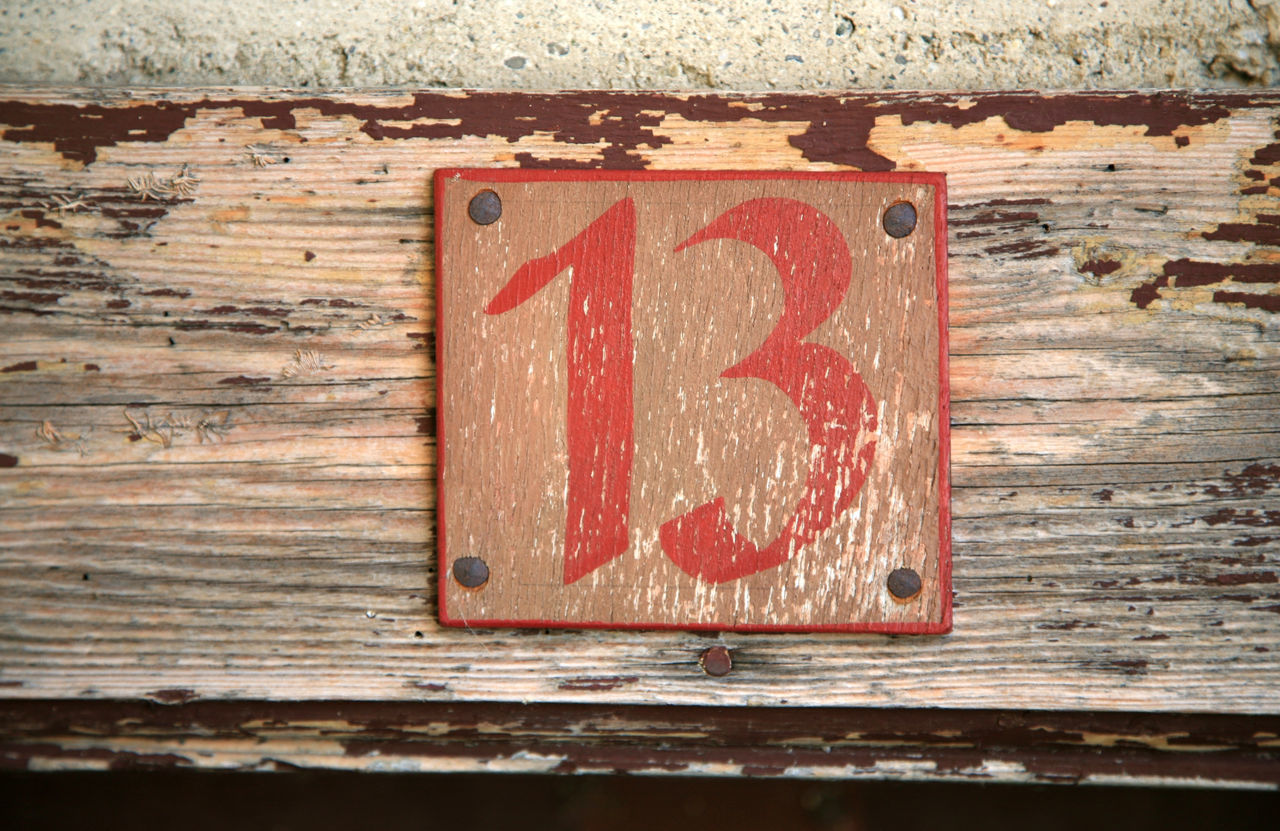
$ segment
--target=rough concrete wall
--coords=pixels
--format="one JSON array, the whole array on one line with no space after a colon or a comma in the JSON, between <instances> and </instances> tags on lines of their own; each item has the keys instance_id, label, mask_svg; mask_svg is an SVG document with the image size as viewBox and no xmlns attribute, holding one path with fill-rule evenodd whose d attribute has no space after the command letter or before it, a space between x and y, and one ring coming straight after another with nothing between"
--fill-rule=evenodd
<instances>
[{"instance_id":1,"label":"rough concrete wall","mask_svg":"<svg viewBox=\"0 0 1280 831\"><path fill-rule=\"evenodd\" d=\"M1271 84L1280 81L1280 0L981 0L973 3L915 0L836 2L817 0L677 0L612 2L575 0L311 0L0 0L0 81L69 84L275 84L317 87L352 86L701 89L1210 87Z\"/></svg>"}]
</instances>

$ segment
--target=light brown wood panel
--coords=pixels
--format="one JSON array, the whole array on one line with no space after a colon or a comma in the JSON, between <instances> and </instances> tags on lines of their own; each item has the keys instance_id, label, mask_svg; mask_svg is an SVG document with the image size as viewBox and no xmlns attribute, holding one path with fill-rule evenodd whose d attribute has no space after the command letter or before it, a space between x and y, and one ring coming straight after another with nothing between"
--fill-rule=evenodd
<instances>
[{"instance_id":1,"label":"light brown wood panel","mask_svg":"<svg viewBox=\"0 0 1280 831\"><path fill-rule=\"evenodd\" d=\"M1273 93L762 95L351 93L317 95L267 90L106 92L0 89L0 686L3 696L644 702L1258 712L1280 712L1280 219L1280 95ZM555 167L936 170L949 176L955 631L937 637L506 631L440 628L435 610L432 172L441 167L498 165ZM716 679L699 670L698 654L715 642L733 647L734 671Z\"/></svg>"},{"instance_id":2,"label":"light brown wood panel","mask_svg":"<svg viewBox=\"0 0 1280 831\"><path fill-rule=\"evenodd\" d=\"M938 634L949 629L949 519L940 504L946 491L940 420L946 417L940 335L946 300L938 297L945 247L934 235L945 182L844 176L694 177L653 179L620 173L584 180L581 172L496 177L492 170L438 173L441 222L438 336L441 518L442 621L470 625L849 631ZM613 222L614 237L590 237L614 271L580 261L569 276L497 314L490 304L524 282L525 264L567 245L594 222ZM695 552L672 542L693 511L718 499L731 534L713 539L704 529ZM919 206L914 230L895 239L882 227L884 212L900 202ZM469 203L481 191L501 200L501 218L483 227L469 219ZM484 564L483 584L467 586L447 574L460 561ZM898 599L889 591L889 577L906 568L920 581ZM715 224L737 215L751 231L739 237ZM720 236L684 249L706 227ZM581 413L587 408L614 416L602 424ZM576 519L570 505L600 503ZM598 378L574 367L599 366ZM587 318L591 304L609 314Z\"/></svg>"}]
</instances>

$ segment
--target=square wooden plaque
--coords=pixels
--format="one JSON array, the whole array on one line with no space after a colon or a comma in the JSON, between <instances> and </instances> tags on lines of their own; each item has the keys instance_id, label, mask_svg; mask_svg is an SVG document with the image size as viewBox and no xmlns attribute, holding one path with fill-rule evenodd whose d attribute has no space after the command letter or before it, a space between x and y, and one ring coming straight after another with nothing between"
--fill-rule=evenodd
<instances>
[{"instance_id":1,"label":"square wooden plaque","mask_svg":"<svg viewBox=\"0 0 1280 831\"><path fill-rule=\"evenodd\" d=\"M930 633L949 632L951 622L945 176L931 173L847 173L440 170L436 177L440 610L446 625Z\"/></svg>"}]
</instances>

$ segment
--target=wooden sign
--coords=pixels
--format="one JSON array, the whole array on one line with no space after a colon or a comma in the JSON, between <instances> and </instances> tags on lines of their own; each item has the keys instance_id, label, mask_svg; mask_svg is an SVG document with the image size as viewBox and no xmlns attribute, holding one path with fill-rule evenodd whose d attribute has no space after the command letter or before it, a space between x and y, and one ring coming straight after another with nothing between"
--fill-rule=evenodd
<instances>
[{"instance_id":1,"label":"wooden sign","mask_svg":"<svg viewBox=\"0 0 1280 831\"><path fill-rule=\"evenodd\" d=\"M938 633L950 628L945 179L940 173L657 173L442 170L436 178L438 284L439 535L441 618L448 625L856 631Z\"/></svg>"}]
</instances>

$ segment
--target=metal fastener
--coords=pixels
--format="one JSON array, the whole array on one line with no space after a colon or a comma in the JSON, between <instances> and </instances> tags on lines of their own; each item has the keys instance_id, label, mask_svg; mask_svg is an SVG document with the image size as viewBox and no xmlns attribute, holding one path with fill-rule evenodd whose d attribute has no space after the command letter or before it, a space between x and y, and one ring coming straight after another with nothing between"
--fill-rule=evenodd
<instances>
[{"instance_id":1,"label":"metal fastener","mask_svg":"<svg viewBox=\"0 0 1280 831\"><path fill-rule=\"evenodd\" d=\"M464 557L455 560L452 569L454 579L461 585L468 588L478 588L487 582L490 574L488 566L480 557Z\"/></svg>"},{"instance_id":2,"label":"metal fastener","mask_svg":"<svg viewBox=\"0 0 1280 831\"><path fill-rule=\"evenodd\" d=\"M882 222L885 230L891 237L900 238L907 236L913 231L917 223L917 215L914 206L908 202L899 202L892 205L885 211Z\"/></svg>"},{"instance_id":3,"label":"metal fastener","mask_svg":"<svg viewBox=\"0 0 1280 831\"><path fill-rule=\"evenodd\" d=\"M906 601L918 596L922 589L922 580L915 570L908 568L899 568L890 573L886 581L888 589L893 596L899 600Z\"/></svg>"},{"instance_id":4,"label":"metal fastener","mask_svg":"<svg viewBox=\"0 0 1280 831\"><path fill-rule=\"evenodd\" d=\"M488 225L498 220L502 213L502 203L500 198L493 190L483 190L475 195L470 201L468 208L468 214L473 221L480 225Z\"/></svg>"},{"instance_id":5,"label":"metal fastener","mask_svg":"<svg viewBox=\"0 0 1280 831\"><path fill-rule=\"evenodd\" d=\"M726 646L714 646L706 650L700 655L699 662L700 667L709 675L716 677L724 676L730 672L733 664L731 651Z\"/></svg>"}]
</instances>

